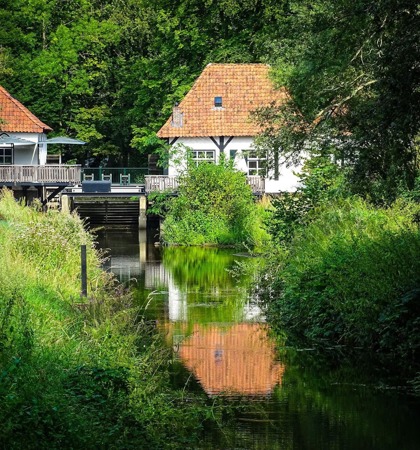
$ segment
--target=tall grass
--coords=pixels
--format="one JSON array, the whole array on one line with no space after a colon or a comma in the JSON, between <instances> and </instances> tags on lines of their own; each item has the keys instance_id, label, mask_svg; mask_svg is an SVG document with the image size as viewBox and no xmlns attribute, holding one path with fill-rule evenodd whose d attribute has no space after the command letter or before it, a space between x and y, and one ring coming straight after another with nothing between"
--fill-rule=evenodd
<instances>
[{"instance_id":1,"label":"tall grass","mask_svg":"<svg viewBox=\"0 0 420 450\"><path fill-rule=\"evenodd\" d=\"M93 237L86 233L78 217L51 211L45 214L17 203L9 192L3 190L0 200L0 351L0 447L5 448L178 448L197 439L206 413L203 401L198 398L192 403L184 403L181 394L170 390L168 373L169 355L157 333L152 326L141 320L129 294L106 273L100 270L100 256L93 246ZM89 298L80 300L80 247L82 243L88 246Z\"/></svg>"}]
</instances>

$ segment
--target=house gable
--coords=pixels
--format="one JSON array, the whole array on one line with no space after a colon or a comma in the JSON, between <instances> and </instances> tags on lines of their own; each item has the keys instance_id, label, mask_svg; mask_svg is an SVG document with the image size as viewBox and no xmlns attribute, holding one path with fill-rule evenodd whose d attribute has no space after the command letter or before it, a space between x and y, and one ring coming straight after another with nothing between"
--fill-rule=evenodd
<instances>
[{"instance_id":1,"label":"house gable","mask_svg":"<svg viewBox=\"0 0 420 450\"><path fill-rule=\"evenodd\" d=\"M19 133L44 133L52 130L51 128L40 120L18 101L7 92L4 88L0 86L0 131L4 132Z\"/></svg>"}]
</instances>

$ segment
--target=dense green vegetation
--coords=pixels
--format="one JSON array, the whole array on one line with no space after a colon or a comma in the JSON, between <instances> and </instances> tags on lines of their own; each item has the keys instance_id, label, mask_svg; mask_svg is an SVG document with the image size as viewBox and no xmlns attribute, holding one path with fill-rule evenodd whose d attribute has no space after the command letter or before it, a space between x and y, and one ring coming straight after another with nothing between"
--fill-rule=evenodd
<instances>
[{"instance_id":1,"label":"dense green vegetation","mask_svg":"<svg viewBox=\"0 0 420 450\"><path fill-rule=\"evenodd\" d=\"M233 168L232 164L223 160L216 164L190 164L179 178L179 185L178 196L174 198L164 199L164 205L155 204L154 211L158 208L164 210L165 218L161 233L163 241L169 244L194 245L214 244L223 245L250 246L262 246L268 239L268 235L264 228L263 219L266 214L262 206L254 202L253 195L250 187L246 182L245 174Z\"/></svg>"},{"instance_id":2,"label":"dense green vegetation","mask_svg":"<svg viewBox=\"0 0 420 450\"><path fill-rule=\"evenodd\" d=\"M351 192L364 196L369 195L376 203L393 201L401 188L412 190L418 169L418 147L420 116L419 66L420 54L420 13L417 3L410 0L336 0L316 0L312 1L290 1L283 3L288 8L278 32L270 46L271 52L269 59L275 68L273 75L279 84L287 86L291 95L289 103L278 109L268 108L258 114L259 120L267 127L260 139L260 148L272 154L281 150L282 155L292 159L299 157L303 150L309 153L322 151L345 164L348 169L346 176Z\"/></svg>"},{"instance_id":3,"label":"dense green vegetation","mask_svg":"<svg viewBox=\"0 0 420 450\"><path fill-rule=\"evenodd\" d=\"M100 259L93 246L92 240L77 217L51 211L46 214L17 204L9 193L3 193L0 202L0 262L4 269L0 277L0 437L1 448L178 448L195 447L206 420L217 420L218 410L205 407L205 399L170 389L169 377L170 356L155 328L141 317L140 311L134 306L131 296L106 273L99 269ZM87 244L89 259L89 298L80 299L80 243Z\"/></svg>"},{"instance_id":4,"label":"dense green vegetation","mask_svg":"<svg viewBox=\"0 0 420 450\"><path fill-rule=\"evenodd\" d=\"M64 133L89 141L89 145L72 149L65 157L83 162L88 156L96 158L96 163L109 157L108 164L141 164L147 161L139 156L155 150L159 145L155 133L170 114L172 105L183 97L207 63L214 62L262 62L272 64L274 81L287 87L291 94L291 102L281 109L261 111L257 118L269 126L260 141L260 148L272 154L279 151L290 158L297 157L303 148L310 151L322 148L339 159L344 159L350 169L347 175L352 191L362 195L368 194L378 202L393 200L401 187L412 189L417 168L420 93L418 89L420 28L418 5L411 0L310 0L205 0L150 1L146 0L76 0L69 2L38 0L4 0L0 7L0 19L5 25L0 32L0 83L59 134Z\"/></svg>"},{"instance_id":5,"label":"dense green vegetation","mask_svg":"<svg viewBox=\"0 0 420 450\"><path fill-rule=\"evenodd\" d=\"M419 206L398 204L386 209L376 209L357 199L349 199L321 208L314 212L314 219L303 229L296 233L286 254L280 259L282 263L271 275L267 294L271 296L275 327L293 329L293 333L320 342L327 342L389 352L407 361L414 361L419 358L420 340L419 302L420 298L420 232L417 224L413 223L414 214L419 212Z\"/></svg>"},{"instance_id":6,"label":"dense green vegetation","mask_svg":"<svg viewBox=\"0 0 420 450\"><path fill-rule=\"evenodd\" d=\"M269 227L277 247L270 253L267 264L258 284L258 294L265 305L272 325L280 334L287 329L289 340L304 339L322 346L344 345L349 349L362 349L392 356L396 365L403 365L412 375L419 370L420 356L420 267L419 262L420 242L418 190L409 191L388 207L377 207L359 197L352 196L344 180L343 170L321 155L307 163L302 175L303 185L296 193L285 195L273 202L274 209Z\"/></svg>"},{"instance_id":7,"label":"dense green vegetation","mask_svg":"<svg viewBox=\"0 0 420 450\"><path fill-rule=\"evenodd\" d=\"M295 161L304 152L311 157L303 174L304 188L273 201L272 219L266 218L274 245L268 251L271 258L262 279L266 281L263 296L276 329L285 326L308 338L349 344L393 353L406 361L418 358L419 296L418 236L419 158L420 91L419 86L420 35L419 7L413 0L179 0L175 1L119 0L75 0L67 3L56 0L6 0L1 3L0 18L5 25L0 31L0 83L59 134L64 133L89 141L89 145L68 152L64 159L82 161L93 156L98 163L143 165L146 154L162 147L155 133L170 114L171 106L182 98L208 62L263 62L271 64L273 80L290 91L290 101L281 108L256 111L255 118L267 128L257 141L259 151L269 156L268 164L280 157ZM222 166L201 165L184 176L180 197L171 203L165 225L165 241L187 244L260 244L267 239L260 225L262 214L255 209L239 175ZM22 277L29 281L34 295L52 290L66 297L77 294L61 293L65 286L77 283L68 275L68 283L46 284L39 271L31 278L16 269L7 281L8 297L21 301ZM61 266L61 252L39 250L41 268L50 261ZM13 340L25 349L32 335L22 328ZM56 242L61 243L69 231L56 231ZM3 225L2 232L9 245L9 225ZM32 245L23 250L31 262ZM26 245L25 236L15 235ZM22 312L21 323L29 319ZM55 283L56 273L47 280Z\"/></svg>"}]
</instances>

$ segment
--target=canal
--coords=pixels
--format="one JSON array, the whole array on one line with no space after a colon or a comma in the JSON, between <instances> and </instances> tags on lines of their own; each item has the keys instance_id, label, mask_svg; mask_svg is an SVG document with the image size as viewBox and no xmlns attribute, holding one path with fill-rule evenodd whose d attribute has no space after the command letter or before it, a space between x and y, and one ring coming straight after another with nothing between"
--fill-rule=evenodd
<instances>
[{"instance_id":1,"label":"canal","mask_svg":"<svg viewBox=\"0 0 420 450\"><path fill-rule=\"evenodd\" d=\"M109 252L109 268L121 281L132 288L136 301L144 307L145 315L156 323L174 354L173 384L187 392L203 390L216 407L230 405L232 413L227 412L223 429L208 429L201 448L258 449L327 449L412 450L420 448L420 400L403 387L389 365L373 365L369 355L360 355L347 360L345 352L325 349L321 352L311 348L287 347L280 342L274 343L257 303L250 293L254 270L262 262L226 249L204 248L160 248L154 245L157 234L150 230L139 233L107 230L98 234L98 245Z\"/></svg>"}]
</instances>

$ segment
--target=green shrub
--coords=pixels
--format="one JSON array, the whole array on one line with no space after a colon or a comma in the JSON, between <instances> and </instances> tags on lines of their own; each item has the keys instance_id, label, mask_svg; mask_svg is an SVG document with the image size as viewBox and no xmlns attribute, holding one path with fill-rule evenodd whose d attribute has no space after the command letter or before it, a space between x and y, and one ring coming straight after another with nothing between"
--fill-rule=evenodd
<instances>
[{"instance_id":1,"label":"green shrub","mask_svg":"<svg viewBox=\"0 0 420 450\"><path fill-rule=\"evenodd\" d=\"M223 160L218 164L200 164L196 166L191 163L188 170L180 177L179 188L179 195L170 202L169 209L165 219L162 234L163 240L171 244L194 245L212 244L227 245L246 245L250 246L261 245L269 238L263 227L264 209L257 207L254 201L251 188L247 185L245 175L233 168L232 164Z\"/></svg>"},{"instance_id":2,"label":"green shrub","mask_svg":"<svg viewBox=\"0 0 420 450\"><path fill-rule=\"evenodd\" d=\"M342 168L338 165L332 162L330 154L325 155L321 154L313 154L310 158L305 161L302 171L298 176L301 184L295 192L285 192L272 200L273 212L269 218L268 227L274 241L281 246L288 246L296 231L310 222L314 216L312 212L315 208L329 203L345 196L344 183L344 173Z\"/></svg>"},{"instance_id":3,"label":"green shrub","mask_svg":"<svg viewBox=\"0 0 420 450\"><path fill-rule=\"evenodd\" d=\"M413 219L418 211L418 205L398 203L387 209L377 209L358 199L350 199L317 210L312 222L298 232L290 244L289 251L285 251L275 258L262 281L265 286L262 296L269 308L271 319L278 330L285 328L296 335L319 341L352 345L392 353L408 361L418 359L420 347L420 231Z\"/></svg>"}]
</instances>

